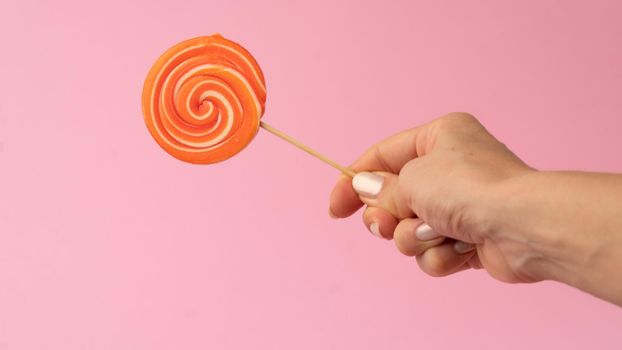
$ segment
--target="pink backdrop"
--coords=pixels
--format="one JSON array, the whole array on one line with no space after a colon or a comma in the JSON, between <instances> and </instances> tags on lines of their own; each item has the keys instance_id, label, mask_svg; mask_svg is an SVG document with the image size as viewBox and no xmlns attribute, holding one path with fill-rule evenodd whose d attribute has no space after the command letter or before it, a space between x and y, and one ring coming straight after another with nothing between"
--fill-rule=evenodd
<instances>
[{"instance_id":1,"label":"pink backdrop","mask_svg":"<svg viewBox=\"0 0 622 350\"><path fill-rule=\"evenodd\" d=\"M622 172L622 97L622 3L618 1L309 1L304 3L291 1L49 1L3 0L0 11L0 349L219 349L252 348L340 349L473 348L620 348L622 309L559 284L509 285L498 283L479 270L437 280L420 273L413 260L400 255L391 242L376 240L362 225L359 217L336 222L327 217L327 198L337 172L263 131L241 155L215 166L190 166L162 152L147 132L141 116L140 96L143 79L155 58L172 44L190 37L219 32L245 45L259 59L268 80L267 120L346 164L377 139L451 111L462 110L477 114L489 129L532 165L550 170L567 168Z\"/></svg>"}]
</instances>

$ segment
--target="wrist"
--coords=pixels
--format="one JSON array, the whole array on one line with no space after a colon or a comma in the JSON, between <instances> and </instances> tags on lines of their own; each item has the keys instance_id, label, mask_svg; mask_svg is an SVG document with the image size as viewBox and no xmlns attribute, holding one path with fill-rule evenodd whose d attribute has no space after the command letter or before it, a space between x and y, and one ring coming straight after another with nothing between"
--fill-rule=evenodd
<instances>
[{"instance_id":1,"label":"wrist","mask_svg":"<svg viewBox=\"0 0 622 350\"><path fill-rule=\"evenodd\" d=\"M577 253L587 246L577 236L569 235L565 227L564 214L558 215L565 203L562 203L563 193L567 191L557 173L530 170L506 180L491 188L486 197L486 209L483 214L486 222L486 237L499 245L507 247L507 264L520 280L527 282L546 280L555 280L574 285L578 284L572 267L576 265Z\"/></svg>"}]
</instances>

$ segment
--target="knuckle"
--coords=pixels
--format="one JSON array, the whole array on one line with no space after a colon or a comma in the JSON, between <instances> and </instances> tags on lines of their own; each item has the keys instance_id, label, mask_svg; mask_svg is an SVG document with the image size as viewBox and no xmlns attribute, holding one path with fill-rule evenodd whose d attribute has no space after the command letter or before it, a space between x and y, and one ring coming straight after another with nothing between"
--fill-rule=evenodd
<instances>
[{"instance_id":1,"label":"knuckle","mask_svg":"<svg viewBox=\"0 0 622 350\"><path fill-rule=\"evenodd\" d=\"M466 125L479 125L479 122L476 117L471 114L464 112L453 112L441 117L437 121L437 127L439 130L452 129L458 127L462 127Z\"/></svg>"},{"instance_id":2,"label":"knuckle","mask_svg":"<svg viewBox=\"0 0 622 350\"><path fill-rule=\"evenodd\" d=\"M420 158L415 158L411 160L410 160L404 164L400 170L398 175L400 180L404 181L404 178L408 176L408 174L413 173L413 171L416 167L418 162L416 161Z\"/></svg>"},{"instance_id":3,"label":"knuckle","mask_svg":"<svg viewBox=\"0 0 622 350\"><path fill-rule=\"evenodd\" d=\"M403 238L399 238L396 236L394 236L394 238L395 244L398 250L399 251L404 255L408 256L412 256L415 254L411 254L410 250L408 249L408 245L404 242Z\"/></svg>"},{"instance_id":4,"label":"knuckle","mask_svg":"<svg viewBox=\"0 0 622 350\"><path fill-rule=\"evenodd\" d=\"M415 158L405 163L399 171L397 179L397 183L398 189L403 190L409 190L412 185L413 181L413 177L417 175L419 170L421 170L423 158Z\"/></svg>"},{"instance_id":5,"label":"knuckle","mask_svg":"<svg viewBox=\"0 0 622 350\"><path fill-rule=\"evenodd\" d=\"M441 242L440 240L427 242L416 241L407 239L406 235L395 234L394 237L395 243L399 251L403 254L407 256L417 256L421 255L431 248L437 245Z\"/></svg>"},{"instance_id":6,"label":"knuckle","mask_svg":"<svg viewBox=\"0 0 622 350\"><path fill-rule=\"evenodd\" d=\"M401 253L407 256L411 256L408 241L404 225L401 221L395 229L394 234L394 239L396 247Z\"/></svg>"},{"instance_id":7,"label":"knuckle","mask_svg":"<svg viewBox=\"0 0 622 350\"><path fill-rule=\"evenodd\" d=\"M414 243L412 247L411 248L412 255L417 256L421 255L427 251L427 249L431 248L432 247L430 244L426 243Z\"/></svg>"},{"instance_id":8,"label":"knuckle","mask_svg":"<svg viewBox=\"0 0 622 350\"><path fill-rule=\"evenodd\" d=\"M443 259L437 254L435 249L430 249L423 255L419 256L417 260L420 267L425 273L433 277L442 277L447 275L450 271L450 267L445 259Z\"/></svg>"},{"instance_id":9,"label":"knuckle","mask_svg":"<svg viewBox=\"0 0 622 350\"><path fill-rule=\"evenodd\" d=\"M377 159L381 166L382 170L390 171L391 172L395 172L395 170L387 163L387 159L386 152L384 148L383 143L377 143L373 149L373 153L376 160Z\"/></svg>"},{"instance_id":10,"label":"knuckle","mask_svg":"<svg viewBox=\"0 0 622 350\"><path fill-rule=\"evenodd\" d=\"M395 228L393 237L395 242L396 248L403 254L407 256L415 256L417 252L413 248L414 240L412 236L414 229L415 224L413 223L413 219L405 219L400 221Z\"/></svg>"},{"instance_id":11,"label":"knuckle","mask_svg":"<svg viewBox=\"0 0 622 350\"><path fill-rule=\"evenodd\" d=\"M470 122L477 121L477 120L472 114L465 112L453 112L446 115L445 118L450 121L455 122Z\"/></svg>"},{"instance_id":12,"label":"knuckle","mask_svg":"<svg viewBox=\"0 0 622 350\"><path fill-rule=\"evenodd\" d=\"M415 198L421 196L421 186L415 186L415 184L421 184L426 181L422 171L424 169L422 166L423 158L416 158L404 164L398 175L396 183L396 195L402 203L407 203L410 208L414 211Z\"/></svg>"}]
</instances>

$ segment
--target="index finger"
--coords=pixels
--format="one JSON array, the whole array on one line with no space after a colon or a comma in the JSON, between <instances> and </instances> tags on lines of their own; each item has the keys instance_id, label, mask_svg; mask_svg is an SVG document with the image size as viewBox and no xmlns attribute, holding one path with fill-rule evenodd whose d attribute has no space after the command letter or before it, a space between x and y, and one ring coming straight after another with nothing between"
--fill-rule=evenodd
<instances>
[{"instance_id":1,"label":"index finger","mask_svg":"<svg viewBox=\"0 0 622 350\"><path fill-rule=\"evenodd\" d=\"M383 171L397 174L406 163L414 158L423 155L428 147L428 129L425 125L403 131L388 138L376 144L370 148L349 167L356 172L363 171ZM332 216L340 218L346 217L351 215L359 209L363 204L352 187L352 178L342 174L338 179L331 193L329 210Z\"/></svg>"}]
</instances>

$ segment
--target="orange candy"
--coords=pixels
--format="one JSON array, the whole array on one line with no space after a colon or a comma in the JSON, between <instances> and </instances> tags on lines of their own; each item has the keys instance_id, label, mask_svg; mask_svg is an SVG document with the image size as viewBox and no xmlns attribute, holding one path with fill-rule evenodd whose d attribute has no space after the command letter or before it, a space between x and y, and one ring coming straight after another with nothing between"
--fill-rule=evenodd
<instances>
[{"instance_id":1,"label":"orange candy","mask_svg":"<svg viewBox=\"0 0 622 350\"><path fill-rule=\"evenodd\" d=\"M178 159L191 163L202 164L214 163L230 158L247 146L257 133L264 110L266 98L266 88L262 71L250 53L239 45L216 34L211 36L199 37L182 42L172 47L159 57L149 72L144 85L142 99L143 113L146 124L152 136L163 149Z\"/></svg>"}]
</instances>

